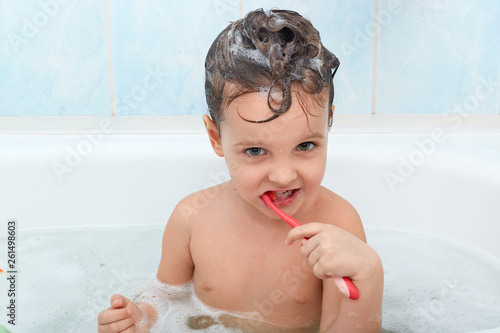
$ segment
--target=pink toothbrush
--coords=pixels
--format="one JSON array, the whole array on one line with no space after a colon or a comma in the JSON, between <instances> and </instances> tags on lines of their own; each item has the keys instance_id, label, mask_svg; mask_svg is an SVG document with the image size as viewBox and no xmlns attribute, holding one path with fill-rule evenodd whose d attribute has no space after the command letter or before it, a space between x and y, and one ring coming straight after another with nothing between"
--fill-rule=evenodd
<instances>
[{"instance_id":1,"label":"pink toothbrush","mask_svg":"<svg viewBox=\"0 0 500 333\"><path fill-rule=\"evenodd\" d=\"M347 297L351 299L355 300L359 298L359 293L349 277L332 277L335 283L339 289L339 291ZM297 220L281 211L274 203L267 192L262 195L262 198L267 206L273 210L279 217L293 228L301 225L301 223ZM275 194L271 192L273 195ZM306 240L309 238L305 238Z\"/></svg>"}]
</instances>

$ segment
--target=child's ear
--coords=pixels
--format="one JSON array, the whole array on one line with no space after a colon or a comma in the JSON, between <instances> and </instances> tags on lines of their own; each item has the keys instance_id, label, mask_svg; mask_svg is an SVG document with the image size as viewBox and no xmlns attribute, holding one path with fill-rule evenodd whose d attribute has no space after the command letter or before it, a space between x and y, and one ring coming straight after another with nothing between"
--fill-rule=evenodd
<instances>
[{"instance_id":1,"label":"child's ear","mask_svg":"<svg viewBox=\"0 0 500 333\"><path fill-rule=\"evenodd\" d=\"M333 116L335 108L335 107L332 103L330 110L329 109L328 122L328 130L330 130L332 126L333 122Z\"/></svg>"},{"instance_id":2,"label":"child's ear","mask_svg":"<svg viewBox=\"0 0 500 333\"><path fill-rule=\"evenodd\" d=\"M224 156L221 145L219 132L216 125L208 115L203 115L203 120L209 139L214 151L218 156L222 157Z\"/></svg>"}]
</instances>

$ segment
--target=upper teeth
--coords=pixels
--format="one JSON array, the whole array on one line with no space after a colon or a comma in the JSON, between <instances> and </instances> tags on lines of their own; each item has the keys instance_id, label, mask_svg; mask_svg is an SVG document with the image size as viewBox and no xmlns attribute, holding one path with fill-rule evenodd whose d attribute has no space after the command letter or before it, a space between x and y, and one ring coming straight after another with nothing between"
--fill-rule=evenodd
<instances>
[{"instance_id":1,"label":"upper teeth","mask_svg":"<svg viewBox=\"0 0 500 333\"><path fill-rule=\"evenodd\" d=\"M288 191L280 192L275 192L277 199L281 199L285 198L289 196L293 193L293 190L286 190Z\"/></svg>"}]
</instances>

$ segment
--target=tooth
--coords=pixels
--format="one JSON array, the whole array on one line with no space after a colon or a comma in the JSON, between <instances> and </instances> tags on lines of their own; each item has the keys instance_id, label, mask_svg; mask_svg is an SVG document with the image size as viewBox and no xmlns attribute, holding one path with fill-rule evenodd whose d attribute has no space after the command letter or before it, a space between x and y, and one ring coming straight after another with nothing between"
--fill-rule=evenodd
<instances>
[{"instance_id":1,"label":"tooth","mask_svg":"<svg viewBox=\"0 0 500 333\"><path fill-rule=\"evenodd\" d=\"M293 190L288 190L286 191L280 192L276 191L275 193L277 197L277 199L281 199L286 198L292 195L293 194Z\"/></svg>"}]
</instances>

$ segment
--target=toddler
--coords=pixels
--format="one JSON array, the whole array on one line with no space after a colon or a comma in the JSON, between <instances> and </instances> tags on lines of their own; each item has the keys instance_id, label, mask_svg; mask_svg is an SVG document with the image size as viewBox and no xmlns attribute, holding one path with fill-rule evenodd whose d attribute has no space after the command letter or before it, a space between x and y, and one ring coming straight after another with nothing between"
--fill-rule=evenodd
<instances>
[{"instance_id":1,"label":"toddler","mask_svg":"<svg viewBox=\"0 0 500 333\"><path fill-rule=\"evenodd\" d=\"M167 307L163 300L174 297L167 286L184 285L192 281L196 295L206 306L225 311L217 317L192 317L186 327L201 328L217 323L249 332L380 332L383 285L383 273L381 261L375 251L367 245L361 220L356 211L347 201L321 185L326 168L328 136L333 114L333 77L339 65L338 59L322 45L319 34L309 21L294 11L260 9L251 12L222 31L211 46L205 61L205 92L210 115L204 115L203 120L212 148L217 155L225 158L231 179L227 182L187 196L175 208L166 226L163 237L162 254L155 282L148 294L134 302L121 295L112 295L110 307L98 315L98 332L146 332L158 322ZM287 214L301 221L303 225L292 229L265 205L261 196L268 192L277 206ZM359 291L359 299L353 301L340 293L331 277L349 277ZM200 209L199 202L207 202Z\"/></svg>"}]
</instances>

